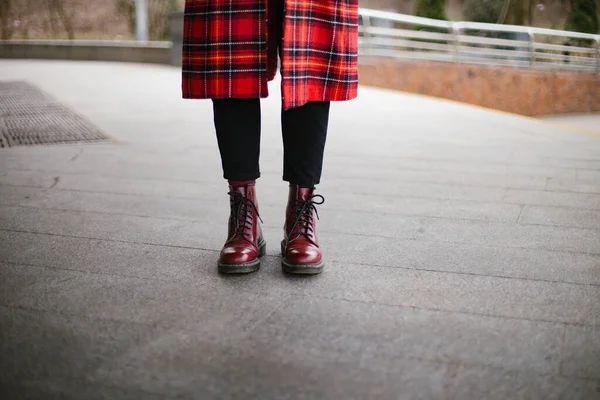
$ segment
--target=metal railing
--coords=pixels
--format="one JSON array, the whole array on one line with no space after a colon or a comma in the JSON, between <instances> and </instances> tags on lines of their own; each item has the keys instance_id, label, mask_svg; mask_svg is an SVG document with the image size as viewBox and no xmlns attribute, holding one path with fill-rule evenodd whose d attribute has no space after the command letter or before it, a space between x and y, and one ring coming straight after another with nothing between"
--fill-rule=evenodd
<instances>
[{"instance_id":1,"label":"metal railing","mask_svg":"<svg viewBox=\"0 0 600 400\"><path fill-rule=\"evenodd\" d=\"M383 11L360 8L359 13L359 54L364 55L423 60L517 66L540 68L594 71L600 73L600 35L529 27L471 22L454 22L437 20Z\"/></svg>"}]
</instances>

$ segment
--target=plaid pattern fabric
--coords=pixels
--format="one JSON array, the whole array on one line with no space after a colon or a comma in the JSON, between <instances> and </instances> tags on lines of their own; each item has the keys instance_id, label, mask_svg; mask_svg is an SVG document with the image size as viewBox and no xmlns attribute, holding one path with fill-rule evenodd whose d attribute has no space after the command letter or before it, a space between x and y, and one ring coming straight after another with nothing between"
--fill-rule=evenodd
<instances>
[{"instance_id":1,"label":"plaid pattern fabric","mask_svg":"<svg viewBox=\"0 0 600 400\"><path fill-rule=\"evenodd\" d=\"M262 98L268 96L267 82L274 78L276 63L272 59L275 52L268 50L267 41L273 46L268 34L278 30L268 29L281 21L268 20L268 6L277 0L186 0L184 27L182 86L184 98ZM358 0L285 0L281 60L283 109L301 106L310 101L335 101L348 100L356 97L358 84L357 51Z\"/></svg>"}]
</instances>

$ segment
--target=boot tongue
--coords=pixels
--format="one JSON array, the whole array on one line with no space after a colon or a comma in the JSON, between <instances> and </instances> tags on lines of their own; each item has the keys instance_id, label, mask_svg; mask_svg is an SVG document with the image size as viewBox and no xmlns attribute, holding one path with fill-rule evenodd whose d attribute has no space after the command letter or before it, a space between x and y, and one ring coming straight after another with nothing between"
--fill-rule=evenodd
<instances>
[{"instance_id":1,"label":"boot tongue","mask_svg":"<svg viewBox=\"0 0 600 400\"><path fill-rule=\"evenodd\" d=\"M312 197L314 192L314 188L303 188L299 187L297 193L297 200L304 201L308 200Z\"/></svg>"},{"instance_id":2,"label":"boot tongue","mask_svg":"<svg viewBox=\"0 0 600 400\"><path fill-rule=\"evenodd\" d=\"M242 194L244 197L248 197L249 191L250 191L249 188L250 185L237 185L233 186L230 186L230 191Z\"/></svg>"}]
</instances>

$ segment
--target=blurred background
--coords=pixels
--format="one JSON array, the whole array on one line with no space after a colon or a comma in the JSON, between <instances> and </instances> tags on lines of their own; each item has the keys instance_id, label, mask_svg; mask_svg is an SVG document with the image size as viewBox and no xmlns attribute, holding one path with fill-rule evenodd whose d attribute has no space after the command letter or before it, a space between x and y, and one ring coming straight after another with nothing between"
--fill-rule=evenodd
<instances>
[{"instance_id":1,"label":"blurred background","mask_svg":"<svg viewBox=\"0 0 600 400\"><path fill-rule=\"evenodd\" d=\"M534 117L600 111L600 47L599 22L600 0L359 0L359 77L361 86L382 88L443 98ZM183 42L183 10L186 0L0 0L0 58L15 59L51 59L145 63L181 66Z\"/></svg>"},{"instance_id":2,"label":"blurred background","mask_svg":"<svg viewBox=\"0 0 600 400\"><path fill-rule=\"evenodd\" d=\"M135 0L0 0L0 32L2 40L15 39L133 39L135 35ZM592 33L599 33L598 10L600 10L600 1L596 0L360 0L360 7L440 19L473 21L493 23L524 25ZM183 9L185 0L147 0L149 10L148 27L150 40L167 40L169 37L168 14Z\"/></svg>"},{"instance_id":3,"label":"blurred background","mask_svg":"<svg viewBox=\"0 0 600 400\"><path fill-rule=\"evenodd\" d=\"M0 0L0 27L3 40L14 39L115 39L119 40L134 39L136 26L135 17L135 0ZM148 27L150 40L167 40L169 35L168 22L168 14L175 11L183 10L185 0L147 0L148 8Z\"/></svg>"}]
</instances>

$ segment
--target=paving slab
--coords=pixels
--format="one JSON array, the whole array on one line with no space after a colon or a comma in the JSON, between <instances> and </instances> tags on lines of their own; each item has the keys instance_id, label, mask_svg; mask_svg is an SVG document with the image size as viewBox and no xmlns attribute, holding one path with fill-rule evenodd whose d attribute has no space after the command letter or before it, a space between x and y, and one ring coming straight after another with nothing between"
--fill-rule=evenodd
<instances>
[{"instance_id":1,"label":"paving slab","mask_svg":"<svg viewBox=\"0 0 600 400\"><path fill-rule=\"evenodd\" d=\"M127 194L98 192L84 192L67 190L42 189L19 186L0 185L1 204L47 209L95 212L174 219L183 219L189 221L204 221L212 214L206 210L218 209L222 212L228 212L229 206L226 192L221 185L204 198L185 198L166 196L141 196ZM446 199L405 197L383 194L378 196L362 194L342 193L332 190L333 196L328 196L322 209L333 217L355 211L360 214L381 215L382 213L396 215L462 219L483 221L514 222L522 211L519 205L480 201L465 201ZM257 199L262 202L259 207L263 221L268 225L278 224L285 214L282 204L287 199L287 186L279 185L280 187L257 191Z\"/></svg>"},{"instance_id":2,"label":"paving slab","mask_svg":"<svg viewBox=\"0 0 600 400\"><path fill-rule=\"evenodd\" d=\"M600 399L598 342L600 321L600 239L599 230L600 138L569 127L420 96L362 87L357 100L333 105L322 182L318 189L327 199L320 209L319 233L328 266L322 276L298 278L282 274L279 250L287 185L281 180L282 154L279 98L273 96L261 102L263 121L259 201L268 250L258 274L230 277L216 274L216 261L225 237L228 204L215 135L210 101L182 101L178 67L90 62L0 60L1 80L28 81L87 119L114 140L109 144L23 147L0 150L0 381L9 398L122 399L481 399ZM271 93L277 93L278 78L269 84Z\"/></svg>"},{"instance_id":3,"label":"paving slab","mask_svg":"<svg viewBox=\"0 0 600 400\"><path fill-rule=\"evenodd\" d=\"M566 376L583 378L596 380L600 380L600 328L593 327L567 326L565 333L565 339L562 352L561 372Z\"/></svg>"},{"instance_id":4,"label":"paving slab","mask_svg":"<svg viewBox=\"0 0 600 400\"><path fill-rule=\"evenodd\" d=\"M542 119L556 124L568 126L573 127L580 129L589 131L600 135L600 113L589 113L585 114L568 114L551 116L547 116Z\"/></svg>"},{"instance_id":5,"label":"paving slab","mask_svg":"<svg viewBox=\"0 0 600 400\"><path fill-rule=\"evenodd\" d=\"M562 327L538 327L530 322L520 321L508 324L492 319L450 316L347 302L306 298L290 300L250 333L247 339L227 346L210 346L197 335L175 332L134 352L127 352L121 359L99 371L99 375L124 384L128 383L158 391L184 393L192 388L212 389L230 398L252 397L263 393L268 398L324 397L332 398L346 394L353 398L373 398L390 396L403 387L407 388L407 398L441 398L447 385L461 386L464 370L453 375L457 363L474 373L473 368L500 365L517 371L524 366L521 354L525 351L536 360L532 365L529 360L526 368L547 372L557 369ZM483 344L485 338L501 337L508 334L515 339L514 346L489 347ZM201 374L194 373L193 366L202 365ZM372 392L365 386L370 382L377 383ZM161 370L164 381L153 379ZM429 330L429 335L422 335L422 328Z\"/></svg>"},{"instance_id":6,"label":"paving slab","mask_svg":"<svg viewBox=\"0 0 600 400\"><path fill-rule=\"evenodd\" d=\"M591 181L597 184L600 182L600 171L596 170L584 169L578 169L577 172L577 178L578 180Z\"/></svg>"},{"instance_id":7,"label":"paving slab","mask_svg":"<svg viewBox=\"0 0 600 400\"><path fill-rule=\"evenodd\" d=\"M139 279L113 275L57 270L56 275L61 278L50 282L36 283L18 288L10 298L2 299L2 304L8 307L71 315L83 316L96 319L165 327L188 320L195 321L202 321L204 328L196 332L200 336L224 339L225 335L247 330L268 316L287 297L273 298L264 294L240 289L239 285L221 285L217 288L210 287L198 282L184 281ZM25 274L37 267L19 265L19 270L26 270Z\"/></svg>"},{"instance_id":8,"label":"paving slab","mask_svg":"<svg viewBox=\"0 0 600 400\"><path fill-rule=\"evenodd\" d=\"M108 273L93 275L72 270L55 272L61 279L32 284L11 292L13 296L6 300L10 305L35 309L62 310L113 319L132 318L134 322L157 323L164 318L181 317L181 312L188 312L188 305L194 310L198 301L205 302L204 294L220 297L225 295L218 290L232 288L265 295L279 294L283 297L292 295L329 298L430 310L588 325L600 325L600 307L596 304L600 293L600 286L468 275L440 272L378 267L330 262L327 274L308 281L287 281L280 271L280 260L276 257L266 257L262 262L263 278L256 282L236 282L235 286L219 277L203 276L214 270L214 257L206 257L213 262L209 265L196 264L194 269L171 273L179 277L173 278L164 273L153 280L142 273L140 278ZM20 266L26 276L32 275L33 266ZM101 292L111 298L100 301L94 300ZM126 303L134 316L121 317L127 310ZM137 310L137 303L144 304L144 309ZM233 299L234 292L226 295ZM65 268L60 264L54 268ZM130 291L135 298L129 298Z\"/></svg>"},{"instance_id":9,"label":"paving slab","mask_svg":"<svg viewBox=\"0 0 600 400\"><path fill-rule=\"evenodd\" d=\"M19 400L51 399L72 400L86 399L93 400L106 400L117 399L136 400L140 399L157 400L164 399L164 396L137 389L129 388L117 388L101 384L94 384L78 382L67 380L61 381L57 379L52 380L25 382L19 384L11 382L9 383L3 383L3 394L12 399Z\"/></svg>"},{"instance_id":10,"label":"paving slab","mask_svg":"<svg viewBox=\"0 0 600 400\"><path fill-rule=\"evenodd\" d=\"M326 179L323 184L334 184L341 180L347 182L352 179L353 185L344 185L346 190L360 190L371 181L381 183L378 191L393 188L404 190L400 182L467 185L482 187L508 187L528 189L543 189L546 181L550 177L557 179L575 179L577 169L552 167L550 173L544 165L519 165L513 160L500 160L493 164L489 159L476 161L447 159L449 153L454 155L455 149L442 150L441 159L424 156L406 157L396 153L395 157L374 155L370 157L327 155L323 169ZM51 168L43 158L17 152L18 157L7 156L7 171L50 173L54 176L80 174L157 180L205 182L209 180L221 184L220 175L208 176L200 175L196 171L201 168L220 169L220 162L212 147L192 147L183 152L165 150L165 154L148 153L121 146L108 153L105 148L98 145L91 149L87 146L84 151L75 148L69 153L60 152L49 154L46 160L51 162ZM270 150L270 155L261 155L263 163L261 185L280 183L282 159L279 149ZM195 158L190 155L191 151L198 153Z\"/></svg>"},{"instance_id":11,"label":"paving slab","mask_svg":"<svg viewBox=\"0 0 600 400\"><path fill-rule=\"evenodd\" d=\"M564 154L562 155L557 155L553 157L546 156L542 156L538 158L534 158L531 162L536 163L543 165L567 168L585 169L594 170L600 170L600 163L597 159L571 158L570 159L569 155Z\"/></svg>"},{"instance_id":12,"label":"paving slab","mask_svg":"<svg viewBox=\"0 0 600 400\"><path fill-rule=\"evenodd\" d=\"M596 273L600 256L574 253L474 245L468 245L383 238L372 238L367 241L364 237L333 235L322 239L327 246L325 256L327 261L343 265L356 264L371 267L387 267L436 272L443 272L479 276L491 276L549 282L573 283L600 286L600 275ZM203 282L213 276L206 272L214 271L218 257L218 249L206 250L190 247L138 243L10 231L0 231L0 259L12 263L150 279L169 278ZM274 258L274 273L280 273L277 263L279 259L275 236L269 235L267 246L269 256ZM260 274L247 277L249 287L256 285L271 285ZM351 249L345 251L342 247L343 243ZM284 280L275 285L284 284Z\"/></svg>"},{"instance_id":13,"label":"paving slab","mask_svg":"<svg viewBox=\"0 0 600 400\"><path fill-rule=\"evenodd\" d=\"M573 227L595 229L600 229L600 212L596 210L571 208L556 207L524 206L518 222L524 224L545 225L554 226Z\"/></svg>"},{"instance_id":14,"label":"paving slab","mask_svg":"<svg viewBox=\"0 0 600 400\"><path fill-rule=\"evenodd\" d=\"M2 374L2 382L27 382L60 380L65 381L86 381L105 362L126 351L126 349L152 339L154 332L150 327L144 325L130 324L119 321L110 321L93 319L83 316L72 316L61 313L51 313L35 310L18 309L1 305L0 310L0 319L2 327L0 349L3 361Z\"/></svg>"},{"instance_id":15,"label":"paving slab","mask_svg":"<svg viewBox=\"0 0 600 400\"><path fill-rule=\"evenodd\" d=\"M0 298L5 305L8 300L18 295L23 288L39 283L43 286L53 285L59 282L74 278L77 275L68 271L61 271L51 268L46 268L24 267L15 263L10 263L10 257L7 253L7 248L2 246L2 262L0 262L0 275L2 282L0 289Z\"/></svg>"},{"instance_id":16,"label":"paving slab","mask_svg":"<svg viewBox=\"0 0 600 400\"><path fill-rule=\"evenodd\" d=\"M530 248L577 252L593 254L600 254L598 248L600 241L596 231L587 229L544 226L538 226L514 225L494 223L483 223L471 221L466 221L459 223L449 220L435 220L431 219L423 222L415 238L421 239L460 243L481 244L525 248Z\"/></svg>"},{"instance_id":17,"label":"paving slab","mask_svg":"<svg viewBox=\"0 0 600 400\"><path fill-rule=\"evenodd\" d=\"M509 203L533 205L565 207L585 209L596 210L600 210L600 195L591 193L571 193L551 191L522 190L518 189L508 189L504 201Z\"/></svg>"},{"instance_id":18,"label":"paving slab","mask_svg":"<svg viewBox=\"0 0 600 400\"><path fill-rule=\"evenodd\" d=\"M201 221L188 221L181 219L163 219L146 216L132 216L121 214L75 212L63 210L49 210L8 206L0 206L0 229L95 238L105 238L142 243L164 244L216 250L222 246L222 235L214 236L226 219L226 211L223 207ZM348 223L347 219L341 223L349 225L348 231L341 225L322 229L324 238L342 235L351 236L357 234L368 240L374 237L382 237L480 245L579 252L590 254L600 254L600 239L594 230L562 227L488 223L473 221L447 220L394 216L390 216L386 225L377 227L374 223L364 226L370 230L359 230L357 225ZM269 238L276 243L281 237L282 225L274 224L264 229ZM129 225L125 229L122 225L123 221L128 221ZM280 212L272 214L283 215L283 207ZM37 217L43 215L48 216L42 219Z\"/></svg>"},{"instance_id":19,"label":"paving slab","mask_svg":"<svg viewBox=\"0 0 600 400\"><path fill-rule=\"evenodd\" d=\"M294 281L289 283L282 279L275 279L279 283L275 287L288 290L292 293L313 296L423 309L534 320L596 325L600 324L600 307L597 303L600 293L600 287L594 286L520 280L492 277L475 276L425 271L418 271L396 268L389 271L381 267L330 262L329 273L308 283ZM272 268L274 278L280 278L276 266Z\"/></svg>"},{"instance_id":20,"label":"paving slab","mask_svg":"<svg viewBox=\"0 0 600 400\"><path fill-rule=\"evenodd\" d=\"M557 191L585 193L600 194L600 184L591 181L573 180L559 179L555 179L549 178L545 190L550 191Z\"/></svg>"},{"instance_id":21,"label":"paving slab","mask_svg":"<svg viewBox=\"0 0 600 400\"><path fill-rule=\"evenodd\" d=\"M375 179L356 185L354 179L341 177L332 177L319 188L327 192L358 194L375 193L379 195L393 195L405 197L481 201L495 202L501 200L509 187L517 188L521 187L545 190L548 179L515 175L501 176L472 173L447 175L441 171L399 171L395 185L382 185L385 179ZM192 180L181 180L151 179L80 173L76 171L51 174L40 171L9 169L0 174L0 185L46 189L50 187L63 190L84 191L95 193L106 193L196 199L214 198L222 200L225 190L221 179L207 179L199 176ZM285 195L285 189L279 180L269 179L260 181L257 188L264 199L269 200L273 196ZM484 189L483 196L478 193L480 188ZM486 191L487 187L493 190Z\"/></svg>"}]
</instances>

